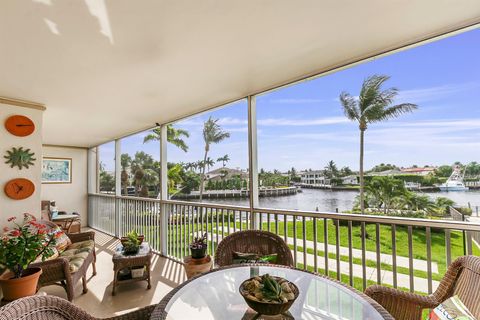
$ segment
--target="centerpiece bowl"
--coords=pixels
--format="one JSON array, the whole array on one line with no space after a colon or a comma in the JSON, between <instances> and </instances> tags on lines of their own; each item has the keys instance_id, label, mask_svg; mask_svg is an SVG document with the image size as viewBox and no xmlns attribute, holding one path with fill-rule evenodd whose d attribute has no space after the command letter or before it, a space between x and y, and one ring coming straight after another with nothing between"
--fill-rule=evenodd
<instances>
[{"instance_id":1,"label":"centerpiece bowl","mask_svg":"<svg viewBox=\"0 0 480 320\"><path fill-rule=\"evenodd\" d=\"M268 276L272 280L277 282L284 292L288 290L287 297L290 298L276 301L270 300L265 297L262 297L262 289L252 291L252 281L257 281L261 286L265 286L260 279L264 279L265 275L260 277L254 277L246 280L239 286L239 291L245 300L248 306L259 314L266 315L279 315L287 312L299 295L299 290L296 285L283 278L275 276ZM254 295L256 291L257 295Z\"/></svg>"}]
</instances>

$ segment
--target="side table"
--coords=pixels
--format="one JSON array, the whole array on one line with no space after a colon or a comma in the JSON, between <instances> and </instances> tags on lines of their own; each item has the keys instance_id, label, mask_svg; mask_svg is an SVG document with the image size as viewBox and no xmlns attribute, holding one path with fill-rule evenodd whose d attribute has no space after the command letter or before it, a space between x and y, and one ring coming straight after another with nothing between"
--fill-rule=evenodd
<instances>
[{"instance_id":1,"label":"side table","mask_svg":"<svg viewBox=\"0 0 480 320\"><path fill-rule=\"evenodd\" d=\"M210 255L207 255L206 257L199 259L195 259L190 256L188 256L184 257L184 267L187 275L187 279L189 279L199 274L207 272L211 270L213 265L213 263L212 259Z\"/></svg>"},{"instance_id":2,"label":"side table","mask_svg":"<svg viewBox=\"0 0 480 320\"><path fill-rule=\"evenodd\" d=\"M150 272L151 260L153 254L151 248L147 242L143 242L140 246L139 251L135 254L129 254L127 255L123 253L123 247L124 246L120 245L115 249L115 253L112 258L114 266L114 278L113 282L112 295L115 295L116 286L122 283L127 283L139 281L147 281L148 284L147 289L151 288ZM143 275L140 277L133 277L132 272L132 268L136 267L144 268ZM124 269L130 269L130 274L124 275L120 275L120 270Z\"/></svg>"}]
</instances>

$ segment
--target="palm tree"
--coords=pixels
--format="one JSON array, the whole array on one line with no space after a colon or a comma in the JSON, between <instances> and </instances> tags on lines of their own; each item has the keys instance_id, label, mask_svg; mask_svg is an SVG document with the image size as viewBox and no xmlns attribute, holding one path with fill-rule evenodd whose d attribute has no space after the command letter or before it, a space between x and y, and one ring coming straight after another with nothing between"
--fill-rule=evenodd
<instances>
[{"instance_id":1,"label":"palm tree","mask_svg":"<svg viewBox=\"0 0 480 320\"><path fill-rule=\"evenodd\" d=\"M208 157L206 161L205 160L205 164L207 168L207 172L211 171L210 170L210 166L211 167L215 165L215 161L209 157Z\"/></svg>"},{"instance_id":2,"label":"palm tree","mask_svg":"<svg viewBox=\"0 0 480 320\"><path fill-rule=\"evenodd\" d=\"M215 144L219 143L225 139L230 137L230 133L223 131L221 127L218 123L219 119L214 119L211 116L204 124L203 132L203 136L205 144L205 150L203 163L200 183L200 193L199 198L202 202L203 193L205 178L205 166L210 148L211 144Z\"/></svg>"},{"instance_id":3,"label":"palm tree","mask_svg":"<svg viewBox=\"0 0 480 320\"><path fill-rule=\"evenodd\" d=\"M389 78L389 76L381 75L374 75L367 78L363 83L358 99L346 92L340 93L340 101L344 112L347 118L358 123L360 132L360 168L359 172L360 182L360 204L361 212L364 213L365 204L364 199L364 135L369 124L383 121L394 118L417 109L417 105L409 103L405 103L393 105L394 100L398 93L398 89L392 88L382 90L382 86Z\"/></svg>"},{"instance_id":4,"label":"palm tree","mask_svg":"<svg viewBox=\"0 0 480 320\"><path fill-rule=\"evenodd\" d=\"M145 189L141 186L144 185L146 181L150 181L150 179L144 179L146 173L145 171L149 169L154 169L154 159L148 154L142 151L140 151L135 153L134 158L131 162L131 166L130 167L133 174L133 181L135 185L135 195L138 196L142 189Z\"/></svg>"},{"instance_id":5,"label":"palm tree","mask_svg":"<svg viewBox=\"0 0 480 320\"><path fill-rule=\"evenodd\" d=\"M217 162L222 162L222 166L225 167L226 163L230 161L229 155L228 154L224 155L224 156L217 159Z\"/></svg>"},{"instance_id":6,"label":"palm tree","mask_svg":"<svg viewBox=\"0 0 480 320\"><path fill-rule=\"evenodd\" d=\"M372 199L374 199L377 208L383 208L384 214L388 214L390 209L392 208L395 201L406 196L407 191L402 180L387 176L375 176L368 184L366 188Z\"/></svg>"},{"instance_id":7,"label":"palm tree","mask_svg":"<svg viewBox=\"0 0 480 320\"><path fill-rule=\"evenodd\" d=\"M326 174L329 178L333 178L337 176L338 174L338 169L334 161L332 160L330 160L325 168Z\"/></svg>"},{"instance_id":8,"label":"palm tree","mask_svg":"<svg viewBox=\"0 0 480 320\"><path fill-rule=\"evenodd\" d=\"M171 143L185 152L189 151L186 143L182 138L188 138L190 135L188 131L182 129L178 129L174 128L172 124L168 124L167 127L167 142ZM161 128L154 128L151 133L144 137L143 144L151 141L160 141L161 132Z\"/></svg>"},{"instance_id":9,"label":"palm tree","mask_svg":"<svg viewBox=\"0 0 480 320\"><path fill-rule=\"evenodd\" d=\"M126 154L121 154L121 169L122 167L121 176L121 184L123 191L123 195L128 195L128 191L127 188L129 183L128 182L128 175L127 170L131 165L132 159L129 155L125 153Z\"/></svg>"}]
</instances>

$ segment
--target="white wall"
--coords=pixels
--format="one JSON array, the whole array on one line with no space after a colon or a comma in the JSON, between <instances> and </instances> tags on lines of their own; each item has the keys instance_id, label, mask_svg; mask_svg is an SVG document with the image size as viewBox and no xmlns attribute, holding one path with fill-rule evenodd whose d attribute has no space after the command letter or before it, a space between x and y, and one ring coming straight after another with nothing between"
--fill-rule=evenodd
<instances>
[{"instance_id":1,"label":"white wall","mask_svg":"<svg viewBox=\"0 0 480 320\"><path fill-rule=\"evenodd\" d=\"M41 200L55 200L56 204L60 211L74 212L78 212L81 216L83 226L87 226L87 203L88 199L87 188L87 156L88 150L79 148L61 147L43 146L43 156L47 157L72 158L72 184L42 184Z\"/></svg>"},{"instance_id":2,"label":"white wall","mask_svg":"<svg viewBox=\"0 0 480 320\"><path fill-rule=\"evenodd\" d=\"M30 213L40 218L41 170L42 148L42 123L43 111L34 109L9 105L0 103L0 227L6 226L8 217L13 216L22 217L24 212ZM35 186L35 193L30 197L23 200L13 200L6 196L3 189L6 183L10 180L15 178L26 178L32 181ZM5 163L4 154L13 147L17 147L30 148L35 154L36 161L29 169L23 168L21 171L18 167L12 168ZM26 137L18 137L11 134L5 129L4 124L7 118L13 115L23 115L29 117L34 123L36 127L34 133Z\"/></svg>"}]
</instances>

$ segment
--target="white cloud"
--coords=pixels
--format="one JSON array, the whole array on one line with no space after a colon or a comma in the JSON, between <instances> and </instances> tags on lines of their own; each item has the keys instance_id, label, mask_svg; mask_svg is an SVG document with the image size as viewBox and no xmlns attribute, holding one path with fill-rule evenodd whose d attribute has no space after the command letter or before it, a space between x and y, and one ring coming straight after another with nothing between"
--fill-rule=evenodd
<instances>
[{"instance_id":1,"label":"white cloud","mask_svg":"<svg viewBox=\"0 0 480 320\"><path fill-rule=\"evenodd\" d=\"M407 101L413 103L417 103L429 101L442 99L447 96L474 89L480 88L480 83L474 82L469 82L467 83L455 84L451 84L445 85L426 88L407 90L400 90L396 100L401 101Z\"/></svg>"},{"instance_id":2,"label":"white cloud","mask_svg":"<svg viewBox=\"0 0 480 320\"><path fill-rule=\"evenodd\" d=\"M309 126L322 125L339 124L351 122L347 118L342 116L343 117L329 117L313 119L294 119L276 118L258 119L258 125L267 126Z\"/></svg>"}]
</instances>

